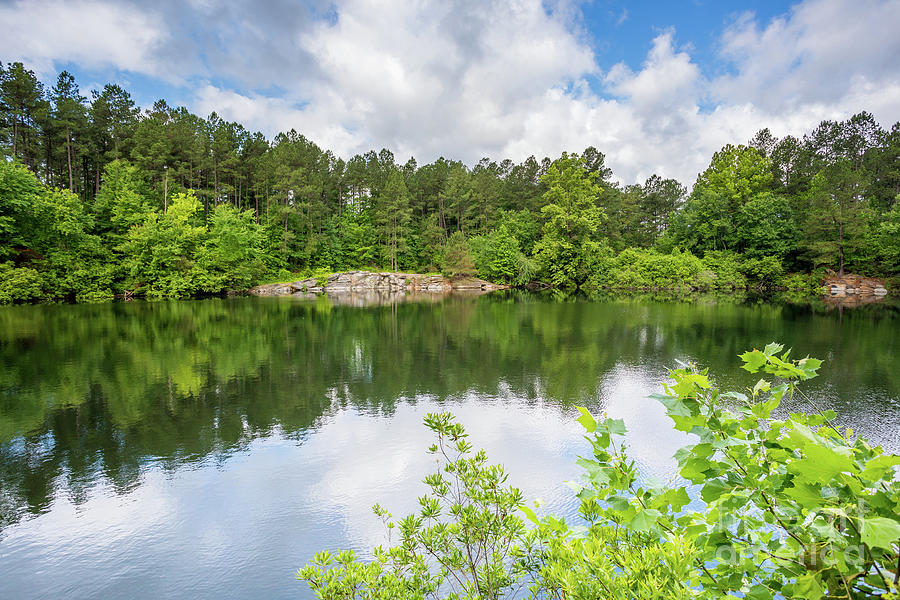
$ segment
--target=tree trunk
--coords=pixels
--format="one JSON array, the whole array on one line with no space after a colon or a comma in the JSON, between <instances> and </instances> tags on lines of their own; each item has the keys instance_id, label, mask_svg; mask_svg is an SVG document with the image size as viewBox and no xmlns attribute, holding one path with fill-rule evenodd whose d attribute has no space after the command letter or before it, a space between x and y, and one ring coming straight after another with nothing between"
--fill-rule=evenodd
<instances>
[{"instance_id":1,"label":"tree trunk","mask_svg":"<svg viewBox=\"0 0 900 600\"><path fill-rule=\"evenodd\" d=\"M214 207L218 205L219 197L218 167L217 162L214 157L214 169L213 167L214 175Z\"/></svg>"},{"instance_id":2,"label":"tree trunk","mask_svg":"<svg viewBox=\"0 0 900 600\"><path fill-rule=\"evenodd\" d=\"M67 129L67 142L66 146L67 156L68 176L69 180L69 187L70 191L75 192L74 186L73 175L72 159L71 138L71 133L69 129Z\"/></svg>"},{"instance_id":3,"label":"tree trunk","mask_svg":"<svg viewBox=\"0 0 900 600\"><path fill-rule=\"evenodd\" d=\"M844 256L843 233L843 219L839 224L839 260L840 264L839 271L839 276L842 277L844 276Z\"/></svg>"},{"instance_id":4,"label":"tree trunk","mask_svg":"<svg viewBox=\"0 0 900 600\"><path fill-rule=\"evenodd\" d=\"M52 184L52 174L53 170L52 163L52 141L48 135L47 144L47 156L46 183L50 187Z\"/></svg>"}]
</instances>

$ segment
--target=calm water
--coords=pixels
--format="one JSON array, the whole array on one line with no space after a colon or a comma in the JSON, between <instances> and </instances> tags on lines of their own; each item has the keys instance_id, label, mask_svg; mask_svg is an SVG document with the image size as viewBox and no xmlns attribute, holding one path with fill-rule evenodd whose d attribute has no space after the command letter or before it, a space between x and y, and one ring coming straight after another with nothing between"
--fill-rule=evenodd
<instances>
[{"instance_id":1,"label":"calm water","mask_svg":"<svg viewBox=\"0 0 900 600\"><path fill-rule=\"evenodd\" d=\"M648 398L677 358L705 364L724 386L751 386L755 378L738 370L738 352L776 340L827 361L821 376L807 387L817 402L838 412L839 420L896 452L900 447L900 310L891 304L838 312L821 306L731 302L661 303L637 300L556 302L522 294L361 307L316 300L242 298L185 302L0 307L0 598L310 598L293 573L318 549L343 547L364 551L385 539L370 506L378 501L398 515L414 510L422 479L434 466L424 451L431 441L421 422L425 412L451 409L469 430L473 442L503 464L528 498L545 500L549 512L570 513L575 505L564 482L579 477L574 459L586 449L574 407L581 404L627 421L631 451L647 475L670 478L673 452L684 443L656 403Z\"/></svg>"}]
</instances>

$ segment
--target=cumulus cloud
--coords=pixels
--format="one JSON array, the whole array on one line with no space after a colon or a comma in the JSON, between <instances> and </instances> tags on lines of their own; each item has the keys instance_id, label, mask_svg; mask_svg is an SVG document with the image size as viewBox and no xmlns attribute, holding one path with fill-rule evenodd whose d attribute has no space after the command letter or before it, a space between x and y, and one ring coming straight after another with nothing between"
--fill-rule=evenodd
<instances>
[{"instance_id":1,"label":"cumulus cloud","mask_svg":"<svg viewBox=\"0 0 900 600\"><path fill-rule=\"evenodd\" d=\"M55 64L61 61L78 63L90 68L111 65L121 69L158 76L166 75L149 57L155 49L164 42L166 35L163 23L149 14L112 2L91 0L73 1L56 0L38 3L25 0L0 3L0 22L5 23L3 36L0 36L0 55L9 60L21 60L42 75L55 74Z\"/></svg>"},{"instance_id":2,"label":"cumulus cloud","mask_svg":"<svg viewBox=\"0 0 900 600\"><path fill-rule=\"evenodd\" d=\"M552 86L563 86L596 69L591 51L567 30L563 21L547 13L540 2L526 1L505 5L475 2L451 2L425 6L410 2L380 3L352 0L341 4L336 24L322 23L303 39L305 47L316 57L324 78L313 94L312 102L319 100L316 95L343 99L334 109L376 145L383 144L400 151L414 151L432 157L440 153L464 153L467 158L497 151L521 129L521 111Z\"/></svg>"},{"instance_id":3,"label":"cumulus cloud","mask_svg":"<svg viewBox=\"0 0 900 600\"><path fill-rule=\"evenodd\" d=\"M759 128L770 127L777 135L802 134L825 118L843 118L859 110L870 110L887 123L900 117L900 98L896 78L900 71L888 58L900 53L886 16L900 3L894 1L859 5L840 0L817 0L795 6L790 13L762 26L750 13L741 15L722 33L720 55L734 67L732 73L709 80L671 29L656 35L640 69L617 63L603 73L589 45L568 20L547 12L540 2L524 0L505 6L447 2L437 9L413 3L374 3L363 0L339 2L334 22L319 22L300 36L300 45L318 66L320 77L304 89L290 88L307 103L303 109L272 105L271 99L256 99L272 122L290 122L327 147L345 155L386 146L403 158L413 155L427 161L443 155L473 163L483 156L524 160L529 154L553 156L593 145L605 153L618 178L628 184L656 173L690 183L723 144L747 141ZM839 50L829 48L829 39L838 39ZM237 109L228 118L242 119ZM844 34L832 35L843 23ZM853 44L867 38L875 44Z\"/></svg>"},{"instance_id":4,"label":"cumulus cloud","mask_svg":"<svg viewBox=\"0 0 900 600\"><path fill-rule=\"evenodd\" d=\"M713 93L723 103L748 102L770 112L801 110L807 105L841 103L848 95L853 96L870 84L896 84L899 75L900 37L896 33L896 24L900 22L900 3L896 0L868 0L861 2L842 0L808 0L793 7L788 15L774 19L762 28L750 13L740 16L722 35L722 54L736 66L736 73L724 76L714 82Z\"/></svg>"},{"instance_id":5,"label":"cumulus cloud","mask_svg":"<svg viewBox=\"0 0 900 600\"><path fill-rule=\"evenodd\" d=\"M190 108L203 115L212 111L270 135L292 128L343 156L387 146L402 160L414 155L420 163L444 156L472 163L485 156L496 159L552 156L593 145L605 153L616 176L624 183L639 181L655 173L690 184L721 145L745 141L764 126L778 135L805 133L824 118L844 118L861 110L871 111L887 126L900 118L900 41L892 25L900 21L900 0L805 0L770 22L759 22L751 12L737 16L722 32L717 52L725 74L704 72L674 29L655 34L642 65L599 65L588 32L583 31L577 2L522 0L499 3L455 0L439 3L361 0L308 2L299 7L290 1L160 0L151 12L135 0L0 4L0 16L17 14L12 34L0 43L0 52L46 66L59 60L112 65L119 69L186 81L192 90ZM84 25L77 39L53 34L64 19Z\"/></svg>"}]
</instances>

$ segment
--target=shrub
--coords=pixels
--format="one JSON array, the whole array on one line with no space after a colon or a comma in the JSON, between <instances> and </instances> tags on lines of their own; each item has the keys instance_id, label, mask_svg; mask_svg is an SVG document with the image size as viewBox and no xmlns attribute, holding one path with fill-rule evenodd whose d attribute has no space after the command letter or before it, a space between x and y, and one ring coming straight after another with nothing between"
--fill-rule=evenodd
<instances>
[{"instance_id":1,"label":"shrub","mask_svg":"<svg viewBox=\"0 0 900 600\"><path fill-rule=\"evenodd\" d=\"M441 271L445 276L450 276L473 275L477 273L474 262L470 253L469 244L462 232L457 231L450 236L445 246L442 254Z\"/></svg>"},{"instance_id":2,"label":"shrub","mask_svg":"<svg viewBox=\"0 0 900 600\"><path fill-rule=\"evenodd\" d=\"M792 273L784 275L777 280L777 286L789 291L812 295L822 294L824 292L823 279L823 274L819 271L811 273Z\"/></svg>"},{"instance_id":3,"label":"shrub","mask_svg":"<svg viewBox=\"0 0 900 600\"><path fill-rule=\"evenodd\" d=\"M24 302L41 299L43 295L43 281L40 273L33 269L26 267L15 268L11 262L0 263L0 304L7 304L15 302Z\"/></svg>"},{"instance_id":4,"label":"shrub","mask_svg":"<svg viewBox=\"0 0 900 600\"><path fill-rule=\"evenodd\" d=\"M505 225L502 225L489 234L472 238L469 242L477 271L481 277L494 282L509 284L520 278L521 253L517 239L511 234Z\"/></svg>"},{"instance_id":5,"label":"shrub","mask_svg":"<svg viewBox=\"0 0 900 600\"><path fill-rule=\"evenodd\" d=\"M771 287L777 284L778 280L784 275L784 268L780 260L771 256L760 258L747 258L739 268L742 274L751 282L759 286L766 287Z\"/></svg>"},{"instance_id":6,"label":"shrub","mask_svg":"<svg viewBox=\"0 0 900 600\"><path fill-rule=\"evenodd\" d=\"M701 261L689 252L674 252L670 254L662 254L652 250L629 248L624 250L614 257L604 257L599 261L600 267L590 281L591 287L604 287L616 289L672 289L692 286L702 267Z\"/></svg>"},{"instance_id":7,"label":"shrub","mask_svg":"<svg viewBox=\"0 0 900 600\"><path fill-rule=\"evenodd\" d=\"M586 471L584 485L576 486L584 525L573 529L556 517L539 518L507 482L502 467L488 465L483 451L473 454L462 427L448 414L426 416L426 425L439 436L431 451L441 458L442 470L425 478L431 492L419 500L421 511L396 523L380 506L374 510L400 538L390 549L375 548L373 563L358 562L352 552L321 553L297 574L323 599L484 598L521 597L524 588L531 598L575 599L742 598L754 599L897 598L900 548L900 456L890 455L834 425L834 412L773 418L784 396L804 398L797 384L814 377L822 362L812 358L793 360L775 343L740 355L745 370L764 375L747 393L719 391L705 372L689 365L669 372L672 380L656 398L664 405L677 430L693 434L697 441L676 452L679 476L691 485L644 485L619 438L626 432L623 420L597 420L584 408L578 420L590 435L593 456L577 461ZM514 507L532 524L527 529Z\"/></svg>"},{"instance_id":8,"label":"shrub","mask_svg":"<svg viewBox=\"0 0 900 600\"><path fill-rule=\"evenodd\" d=\"M729 251L710 251L703 256L703 264L711 274L709 288L718 290L743 289L747 287L747 279L742 272L742 256Z\"/></svg>"}]
</instances>

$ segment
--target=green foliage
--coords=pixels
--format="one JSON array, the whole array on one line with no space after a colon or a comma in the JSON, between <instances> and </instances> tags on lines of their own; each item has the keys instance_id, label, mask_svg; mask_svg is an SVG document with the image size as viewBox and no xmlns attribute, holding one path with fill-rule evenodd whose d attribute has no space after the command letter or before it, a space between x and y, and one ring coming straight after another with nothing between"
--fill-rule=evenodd
<instances>
[{"instance_id":1,"label":"green foliage","mask_svg":"<svg viewBox=\"0 0 900 600\"><path fill-rule=\"evenodd\" d=\"M239 211L227 204L222 204L216 208L210 221L207 239L198 251L196 270L201 274L199 288L206 292L214 293L224 290L245 289L253 285L261 276L266 268L263 258L263 235L251 212Z\"/></svg>"},{"instance_id":2,"label":"green foliage","mask_svg":"<svg viewBox=\"0 0 900 600\"><path fill-rule=\"evenodd\" d=\"M767 244L784 243L777 236L782 234L781 225L769 223L766 219L784 209L767 191L772 179L769 161L754 148L728 145L714 155L708 168L699 176L685 207L675 220L672 233L675 243L699 253L720 250L738 251L746 244L763 243ZM758 251L764 254L765 248Z\"/></svg>"},{"instance_id":3,"label":"green foliage","mask_svg":"<svg viewBox=\"0 0 900 600\"><path fill-rule=\"evenodd\" d=\"M891 211L886 214L883 221L878 224L869 243L878 249L879 260L882 273L900 273L900 201L894 205Z\"/></svg>"},{"instance_id":4,"label":"green foliage","mask_svg":"<svg viewBox=\"0 0 900 600\"><path fill-rule=\"evenodd\" d=\"M706 372L689 365L672 371L662 394L657 395L677 430L692 434L696 440L676 453L679 475L687 485L645 484L620 440L626 429L622 420L597 420L583 407L578 421L589 435L592 454L577 461L585 470L584 483L575 486L584 525L573 528L553 516L541 518L528 506L518 506L532 526L528 530L512 510L522 502L518 490L506 487L502 467L488 466L483 451L473 456L463 430L448 414L427 416L426 423L439 437L433 449L442 459L442 471L425 478L431 492L420 500L421 511L396 523L380 506L374 509L391 531L399 531L399 542L386 550L378 547L372 563L357 562L353 553L321 553L297 574L322 598L497 598L511 596L524 586L533 598L703 598L742 597L758 599L898 598L897 567L900 550L900 459L833 425L834 413L780 415L779 406L784 397L805 397L798 384L815 377L823 362L809 357L794 361L779 343L741 354L744 370L762 376L747 393L719 391Z\"/></svg>"},{"instance_id":5,"label":"green foliage","mask_svg":"<svg viewBox=\"0 0 900 600\"><path fill-rule=\"evenodd\" d=\"M702 288L719 290L742 289L747 287L747 280L743 273L743 267L741 256L733 252L725 251L711 251L704 254L703 263L705 270L700 279Z\"/></svg>"},{"instance_id":6,"label":"green foliage","mask_svg":"<svg viewBox=\"0 0 900 600\"><path fill-rule=\"evenodd\" d=\"M33 269L25 267L15 268L11 262L0 263L0 304L37 300L43 298L43 281L39 273Z\"/></svg>"},{"instance_id":7,"label":"green foliage","mask_svg":"<svg viewBox=\"0 0 900 600\"><path fill-rule=\"evenodd\" d=\"M793 414L784 418L772 417L785 395L805 397L797 384L815 376L822 363L811 357L793 361L780 344L773 344L741 355L744 370L764 375L748 393L718 391L705 372L689 367L671 371L672 381L659 398L678 430L695 434L700 440L678 451L679 475L696 485L702 485L700 508L684 511L669 504L670 497L687 489L634 490L638 502L661 511L655 524L660 535L688 534L698 550L695 583L719 595L752 591L755 597L813 598L832 597L864 598L898 591L891 574L897 562L900 528L892 539L900 505L900 482L895 476L900 457L890 455L832 424L833 414ZM610 464L602 454L596 465Z\"/></svg>"},{"instance_id":8,"label":"green foliage","mask_svg":"<svg viewBox=\"0 0 900 600\"><path fill-rule=\"evenodd\" d=\"M734 146L729 144L714 154L708 168L698 176L697 185L720 197L730 206L738 206L744 204L757 194L766 190L772 182L771 166L770 161L755 148L740 145Z\"/></svg>"},{"instance_id":9,"label":"green foliage","mask_svg":"<svg viewBox=\"0 0 900 600\"><path fill-rule=\"evenodd\" d=\"M477 273L474 261L470 253L468 241L463 233L458 231L453 233L448 240L443 250L443 254L441 262L441 273L450 277L465 275L473 275Z\"/></svg>"},{"instance_id":10,"label":"green foliage","mask_svg":"<svg viewBox=\"0 0 900 600\"><path fill-rule=\"evenodd\" d=\"M521 279L520 268L523 258L518 241L503 224L489 234L472 238L469 242L477 271L482 278L498 283L513 283Z\"/></svg>"},{"instance_id":11,"label":"green foliage","mask_svg":"<svg viewBox=\"0 0 900 600\"><path fill-rule=\"evenodd\" d=\"M702 261L688 252L676 252L669 254L662 254L652 250L629 248L613 257L609 251L589 283L590 287L598 288L602 287L614 289L670 289L691 287L703 267Z\"/></svg>"},{"instance_id":12,"label":"green foliage","mask_svg":"<svg viewBox=\"0 0 900 600\"><path fill-rule=\"evenodd\" d=\"M787 290L797 292L808 295L814 295L823 293L823 283L824 275L822 271L817 271L812 273L790 273L783 276L778 279L777 286Z\"/></svg>"},{"instance_id":13,"label":"green foliage","mask_svg":"<svg viewBox=\"0 0 900 600\"><path fill-rule=\"evenodd\" d=\"M340 223L343 244L342 248L345 266L349 268L364 266L373 266L377 264L378 249L375 243L375 229L371 222L369 212L355 213L347 210L343 216Z\"/></svg>"},{"instance_id":14,"label":"green foliage","mask_svg":"<svg viewBox=\"0 0 900 600\"><path fill-rule=\"evenodd\" d=\"M783 259L796 249L798 235L787 199L768 192L762 192L754 196L741 206L736 218L738 246L748 258L759 259L770 257L779 260Z\"/></svg>"},{"instance_id":15,"label":"green foliage","mask_svg":"<svg viewBox=\"0 0 900 600\"><path fill-rule=\"evenodd\" d=\"M385 510L376 504L373 512L384 521L389 533L397 535L397 543L387 549L379 547L374 550L375 560L367 565L356 562L352 552L318 553L310 565L299 570L297 579L306 580L321 599L349 598L417 598L436 597L439 591L451 598L473 598L494 599L513 596L513 587L526 573L518 541L530 537L518 513L522 500L521 491L506 486L507 477L502 467L488 464L484 451L474 452L462 426L448 413L426 415L425 423L436 435L437 441L428 451L438 457L441 469L424 479L430 492L419 499L420 511L397 521Z\"/></svg>"},{"instance_id":16,"label":"green foliage","mask_svg":"<svg viewBox=\"0 0 900 600\"><path fill-rule=\"evenodd\" d=\"M825 168L813 178L809 193L810 210L806 224L807 234L806 252L814 267L824 266L834 268L843 273L846 263L852 264L861 258L871 213L868 204L862 196L862 182L860 173L854 170L848 161L840 161Z\"/></svg>"},{"instance_id":17,"label":"green foliage","mask_svg":"<svg viewBox=\"0 0 900 600\"><path fill-rule=\"evenodd\" d=\"M616 185L603 153L590 146L581 155L565 153L556 160L529 158L521 162L483 160L473 167L442 158L421 168L413 159L399 166L390 150L370 151L344 161L293 130L279 134L271 141L213 113L205 119L160 100L142 112L126 90L112 83L84 98L74 77L64 70L49 89L18 61L0 68L0 256L39 270L51 297L99 297L163 277L159 267L137 278L129 269L142 260L125 254L132 229L140 229L154 209L165 214L175 195L191 190L204 209L195 225L212 229L217 207L227 205L238 211L251 211L262 238L258 259L251 266L223 259L224 255L184 258L152 295L181 296L246 285L264 271L270 273L320 268L349 269L436 270L450 235L457 231L472 241L473 258L482 275L496 281L526 283L534 279L562 289L597 287L608 251L653 247L663 256L678 248L701 258L711 252L736 252L744 257L746 284L732 274L705 268L691 285L712 290L771 285L780 273L774 260L788 272L830 267L890 277L900 273L896 209L899 175L900 123L885 131L870 113L860 113L842 122L824 121L805 137L777 139L764 129L747 145L727 145L715 153L689 193L679 182L653 175L641 185ZM633 272L621 275L619 287L654 287L658 285ZM65 208L49 211L40 198L57 194L51 203ZM503 226L519 247L496 237ZM68 190L81 206L57 195L59 187ZM199 271L188 277L183 267L189 262ZM222 269L240 265L240 272L225 274Z\"/></svg>"},{"instance_id":18,"label":"green foliage","mask_svg":"<svg viewBox=\"0 0 900 600\"><path fill-rule=\"evenodd\" d=\"M784 268L782 262L777 258L773 256L767 256L759 258L746 258L740 267L740 271L744 274L748 281L762 287L771 287L777 285L784 274Z\"/></svg>"},{"instance_id":19,"label":"green foliage","mask_svg":"<svg viewBox=\"0 0 900 600\"><path fill-rule=\"evenodd\" d=\"M205 228L197 224L202 207L194 194L189 192L174 195L167 212L163 214L154 212L147 216L144 222L130 230L122 247L126 257L125 266L129 275L128 284L137 291L153 298L176 298L189 296L196 292L200 284L196 276L203 273L194 270L196 255L206 235Z\"/></svg>"},{"instance_id":20,"label":"green foliage","mask_svg":"<svg viewBox=\"0 0 900 600\"><path fill-rule=\"evenodd\" d=\"M507 211L501 211L499 218L499 224L507 229L516 239L523 254L527 256L532 256L534 245L540 239L541 233L541 223L534 213L526 209L521 210Z\"/></svg>"},{"instance_id":21,"label":"green foliage","mask_svg":"<svg viewBox=\"0 0 900 600\"><path fill-rule=\"evenodd\" d=\"M114 160L105 166L103 184L94 201L93 212L101 232L108 232L110 242L113 246L120 244L128 230L143 222L150 210L149 204L146 198L147 192L139 169L123 160Z\"/></svg>"},{"instance_id":22,"label":"green foliage","mask_svg":"<svg viewBox=\"0 0 900 600\"><path fill-rule=\"evenodd\" d=\"M393 169L390 174L376 204L376 231L381 241L382 249L381 255L385 265L390 267L392 271L398 270L400 264L408 260L409 224L411 216L409 206L409 193L400 170Z\"/></svg>"},{"instance_id":23,"label":"green foliage","mask_svg":"<svg viewBox=\"0 0 900 600\"><path fill-rule=\"evenodd\" d=\"M23 230L22 225L31 206L42 193L41 187L35 176L24 166L17 163L0 160L0 260L12 254L14 246L22 244L27 237L28 232Z\"/></svg>"},{"instance_id":24,"label":"green foliage","mask_svg":"<svg viewBox=\"0 0 900 600\"><path fill-rule=\"evenodd\" d=\"M607 247L606 253L598 262L598 267L587 284L589 288L662 290L693 289L705 291L728 291L747 288L750 284L765 287L776 286L783 274L782 262L773 257L754 259L732 252L724 251L709 251L701 260L689 252L674 251L670 253L630 248L614 256Z\"/></svg>"},{"instance_id":25,"label":"green foliage","mask_svg":"<svg viewBox=\"0 0 900 600\"><path fill-rule=\"evenodd\" d=\"M543 199L548 203L541 209L545 219L541 238L534 247L534 256L548 280L558 287L577 287L587 281L595 267L600 245L594 237L605 214L597 204L602 189L596 184L597 172L587 172L583 161L579 156L565 154L554 162L540 180L548 187Z\"/></svg>"}]
</instances>

